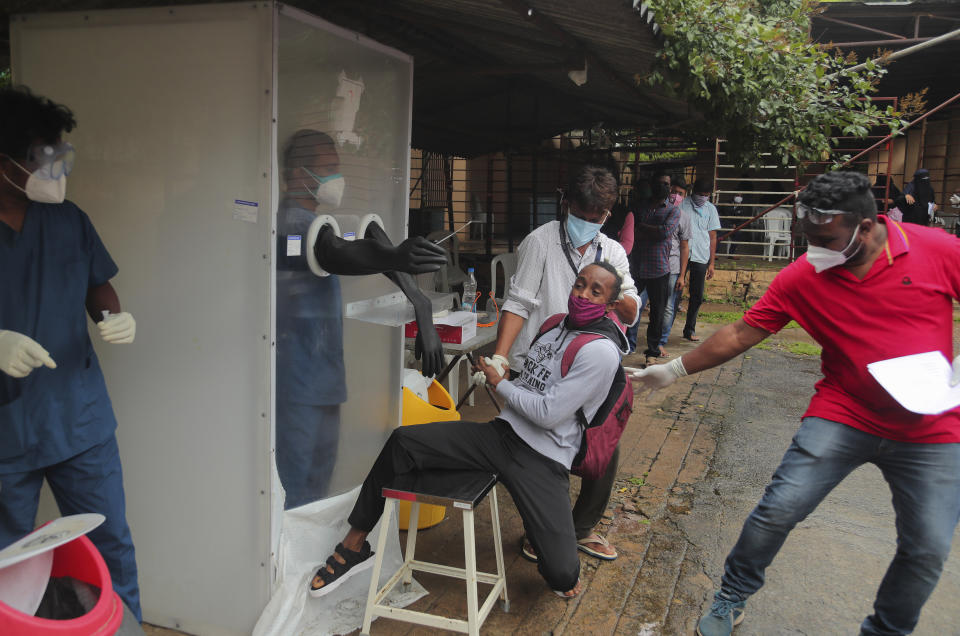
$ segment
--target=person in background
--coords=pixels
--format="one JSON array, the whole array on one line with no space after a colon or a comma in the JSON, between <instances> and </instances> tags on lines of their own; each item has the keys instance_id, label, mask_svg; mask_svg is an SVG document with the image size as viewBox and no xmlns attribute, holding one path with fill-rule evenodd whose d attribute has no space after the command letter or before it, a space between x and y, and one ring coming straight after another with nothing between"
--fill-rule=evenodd
<instances>
[{"instance_id":1,"label":"person in background","mask_svg":"<svg viewBox=\"0 0 960 636\"><path fill-rule=\"evenodd\" d=\"M530 345L544 321L552 315L566 311L569 292L579 272L591 263L606 261L623 274L622 297L613 304L612 310L621 323L632 326L639 318L639 298L629 271L629 263L622 245L599 231L618 197L618 184L608 169L588 165L571 172L561 203L561 220L546 223L527 235L518 247L518 264L503 306L492 363L499 373L514 379L523 367ZM599 480L582 479L580 492L573 510L573 519L579 550L601 559L610 560L617 557L616 549L594 530L606 509L618 467L618 451L614 452L606 474ZM525 542L520 548L528 560L538 559L534 547Z\"/></svg>"},{"instance_id":2,"label":"person in background","mask_svg":"<svg viewBox=\"0 0 960 636\"><path fill-rule=\"evenodd\" d=\"M716 208L709 200L713 187L712 183L707 178L699 178L694 182L693 195L684 201L681 208L690 220L690 252L688 268L689 276L689 300L683 334L684 338L695 342L700 340L696 335L698 312L703 301L705 281L713 278L717 241L717 232L720 228L719 216Z\"/></svg>"},{"instance_id":3,"label":"person in background","mask_svg":"<svg viewBox=\"0 0 960 636\"><path fill-rule=\"evenodd\" d=\"M671 186L671 192L668 198L669 204L678 207L687 195L687 186L682 177L676 177L670 174ZM665 305L664 318L664 325L659 348L659 357L668 357L664 347L667 341L673 321L673 316L667 317L668 309ZM627 332L628 341L631 347L631 352L636 351L639 325L639 320L638 323L629 328ZM647 305L649 298L647 289L645 287L640 293L640 314L642 314ZM674 246L671 242L671 274L675 273L673 268L674 258ZM646 184L647 194L643 200L650 198L650 185Z\"/></svg>"},{"instance_id":4,"label":"person in background","mask_svg":"<svg viewBox=\"0 0 960 636\"><path fill-rule=\"evenodd\" d=\"M882 211L886 210L885 214L894 221L901 222L903 219L903 214L899 206L904 204L905 198L895 184L888 177L888 175L881 173L876 176L872 191L877 203L878 210Z\"/></svg>"},{"instance_id":5,"label":"person in background","mask_svg":"<svg viewBox=\"0 0 960 636\"><path fill-rule=\"evenodd\" d=\"M934 201L935 195L930 181L929 170L920 167L913 175L913 180L904 187L903 192L905 205L901 208L904 222L920 225L930 225L937 207Z\"/></svg>"},{"instance_id":6,"label":"person in background","mask_svg":"<svg viewBox=\"0 0 960 636\"><path fill-rule=\"evenodd\" d=\"M682 199L673 200L679 212L679 222L671 234L671 244L669 258L668 298L665 305L661 339L659 345L659 357L668 357L669 355L665 347L672 329L683 291L689 262L689 243L691 232L691 221L689 215L682 209Z\"/></svg>"},{"instance_id":7,"label":"person in background","mask_svg":"<svg viewBox=\"0 0 960 636\"><path fill-rule=\"evenodd\" d=\"M630 261L632 274L639 290L646 290L650 305L648 326L646 334L645 364L656 364L659 358L665 308L670 291L669 286L671 237L679 223L680 215L679 208L671 203L671 175L662 171L653 175L650 182L652 197L638 205L636 217L635 246Z\"/></svg>"},{"instance_id":8,"label":"person in background","mask_svg":"<svg viewBox=\"0 0 960 636\"><path fill-rule=\"evenodd\" d=\"M744 198L743 194L738 192L733 196L730 204L723 206L725 215L721 220L721 224L725 230L733 230L750 217L744 205ZM738 230L732 232L728 238L723 241L725 253L731 260L738 260L740 257L736 255L740 242L746 239L743 232Z\"/></svg>"},{"instance_id":9,"label":"person in background","mask_svg":"<svg viewBox=\"0 0 960 636\"><path fill-rule=\"evenodd\" d=\"M936 350L953 358L953 303L960 298L960 240L946 233L878 217L870 181L860 173L839 170L815 177L799 196L796 209L801 230L810 245L806 253L778 273L761 299L738 321L719 330L700 346L667 364L639 371L636 375L640 391L665 388L682 376L712 368L742 354L794 320L822 346L822 376L791 444L727 558L720 585L709 612L701 618L696 632L701 636L726 636L745 618L745 601L763 586L766 571L790 534L846 476L865 463L876 464L891 489L897 535L896 553L878 589L872 612L859 626L860 636L903 635L913 632L923 606L939 580L960 518L960 407L933 416L909 412L881 387L868 370L869 363ZM960 358L954 360L952 385L960 382ZM780 633L804 627L783 625ZM848 627L836 626L836 633L851 633Z\"/></svg>"},{"instance_id":10,"label":"person in background","mask_svg":"<svg viewBox=\"0 0 960 636\"><path fill-rule=\"evenodd\" d=\"M106 521L87 534L107 563L114 589L139 622L141 613L135 550L126 517L121 461L115 432L117 424L100 365L88 334L87 315L96 325L101 339L110 345L133 343L137 324L130 313L122 310L118 296L110 281L119 271L87 215L75 203L65 200L66 179L74 163L74 148L61 138L77 124L71 111L22 87L0 89L0 340L0 549L33 531L43 479L47 479L61 514L100 513Z\"/></svg>"}]
</instances>

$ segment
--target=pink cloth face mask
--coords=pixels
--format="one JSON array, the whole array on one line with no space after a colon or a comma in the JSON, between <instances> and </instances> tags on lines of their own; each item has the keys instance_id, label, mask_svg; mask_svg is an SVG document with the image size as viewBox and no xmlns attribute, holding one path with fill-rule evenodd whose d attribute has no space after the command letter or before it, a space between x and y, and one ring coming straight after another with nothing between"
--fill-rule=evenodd
<instances>
[{"instance_id":1,"label":"pink cloth face mask","mask_svg":"<svg viewBox=\"0 0 960 636\"><path fill-rule=\"evenodd\" d=\"M606 305L592 303L587 299L577 296L571 294L568 299L568 319L571 325L575 327L582 327L592 322L605 315L606 309Z\"/></svg>"}]
</instances>

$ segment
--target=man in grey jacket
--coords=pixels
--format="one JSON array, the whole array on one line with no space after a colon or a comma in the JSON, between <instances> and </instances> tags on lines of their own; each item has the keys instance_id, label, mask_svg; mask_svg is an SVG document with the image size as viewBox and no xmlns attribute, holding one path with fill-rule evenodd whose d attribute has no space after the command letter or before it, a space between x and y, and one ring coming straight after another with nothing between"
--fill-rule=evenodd
<instances>
[{"instance_id":1,"label":"man in grey jacket","mask_svg":"<svg viewBox=\"0 0 960 636\"><path fill-rule=\"evenodd\" d=\"M487 362L478 363L488 381L507 402L499 417L489 422L442 422L395 429L368 474L349 519L350 531L311 582L311 595L320 597L351 574L369 565L372 552L366 538L383 513L382 489L394 476L417 469L480 470L496 473L513 497L530 540L539 557L538 569L550 588L568 599L580 592L577 542L569 501L569 469L580 447L581 429L576 412L582 408L586 420L591 420L604 400L626 348L625 335L605 313L619 296L622 280L612 265L604 262L589 265L579 272L569 296L567 319L533 343L517 380L508 380ZM565 376L561 372L561 360L570 343L585 330L607 336L582 345Z\"/></svg>"}]
</instances>

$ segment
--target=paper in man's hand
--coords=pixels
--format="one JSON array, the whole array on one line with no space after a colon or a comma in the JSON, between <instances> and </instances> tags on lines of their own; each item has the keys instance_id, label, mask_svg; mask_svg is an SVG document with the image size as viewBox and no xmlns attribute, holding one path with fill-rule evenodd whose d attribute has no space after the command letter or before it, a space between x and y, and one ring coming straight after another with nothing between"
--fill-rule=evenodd
<instances>
[{"instance_id":1,"label":"paper in man's hand","mask_svg":"<svg viewBox=\"0 0 960 636\"><path fill-rule=\"evenodd\" d=\"M871 363L867 365L869 372L898 403L911 412L930 415L944 412L960 405L960 385L951 386L952 369L951 364L938 350Z\"/></svg>"}]
</instances>

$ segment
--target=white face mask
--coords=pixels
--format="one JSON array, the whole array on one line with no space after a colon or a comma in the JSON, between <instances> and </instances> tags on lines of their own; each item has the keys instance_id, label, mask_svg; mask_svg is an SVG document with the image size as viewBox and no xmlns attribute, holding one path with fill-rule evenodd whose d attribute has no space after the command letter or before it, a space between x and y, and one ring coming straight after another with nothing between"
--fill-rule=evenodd
<instances>
[{"instance_id":1,"label":"white face mask","mask_svg":"<svg viewBox=\"0 0 960 636\"><path fill-rule=\"evenodd\" d=\"M318 203L335 207L339 207L341 203L345 185L345 182L342 176L337 177L319 184L313 194Z\"/></svg>"},{"instance_id":2,"label":"white face mask","mask_svg":"<svg viewBox=\"0 0 960 636\"><path fill-rule=\"evenodd\" d=\"M343 176L339 173L324 177L319 176L309 169L305 167L303 169L317 184L315 189L311 189L306 183L304 186L308 192L312 195L319 204L335 207L339 207L341 203L345 184Z\"/></svg>"},{"instance_id":3,"label":"white face mask","mask_svg":"<svg viewBox=\"0 0 960 636\"><path fill-rule=\"evenodd\" d=\"M848 245L842 251L837 251L809 244L806 254L808 262L814 267L816 273L820 273L825 270L844 264L852 258L857 255L862 247L862 243L857 243L856 247L847 253L854 246L859 230L859 225L858 225Z\"/></svg>"},{"instance_id":4,"label":"white face mask","mask_svg":"<svg viewBox=\"0 0 960 636\"><path fill-rule=\"evenodd\" d=\"M56 179L45 178L38 176L37 172L30 172L14 161L13 163L29 174L24 189L17 185L4 174L4 179L26 195L29 200L41 203L59 204L65 201L66 175L62 174Z\"/></svg>"},{"instance_id":5,"label":"white face mask","mask_svg":"<svg viewBox=\"0 0 960 636\"><path fill-rule=\"evenodd\" d=\"M743 197L739 195L736 195L733 199L734 204L740 205L743 201Z\"/></svg>"}]
</instances>

